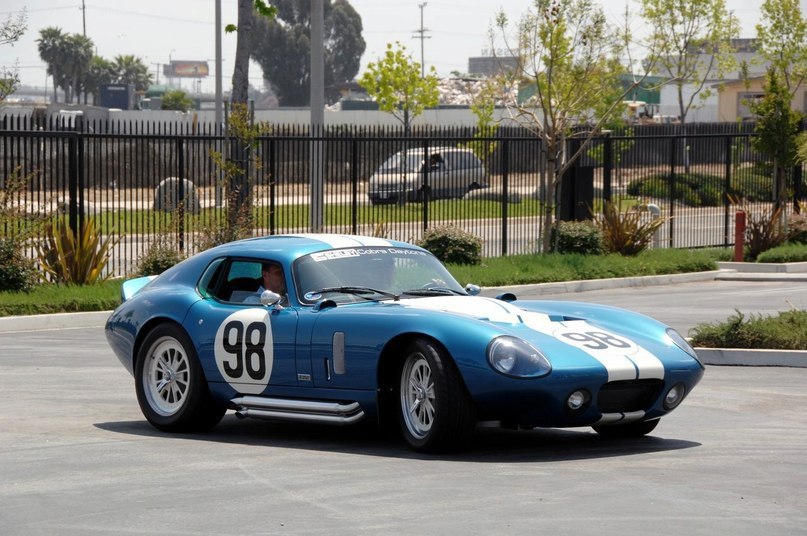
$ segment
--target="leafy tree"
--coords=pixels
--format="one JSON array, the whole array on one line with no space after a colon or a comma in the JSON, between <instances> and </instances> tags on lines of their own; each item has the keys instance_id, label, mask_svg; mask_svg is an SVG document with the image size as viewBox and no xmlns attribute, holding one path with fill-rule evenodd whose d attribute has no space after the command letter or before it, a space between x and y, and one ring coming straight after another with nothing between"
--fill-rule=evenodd
<instances>
[{"instance_id":1,"label":"leafy tree","mask_svg":"<svg viewBox=\"0 0 807 536\"><path fill-rule=\"evenodd\" d=\"M310 0L278 0L275 4L277 8L277 19L257 21L252 41L252 58L262 67L264 78L272 88L283 106L303 106L309 104L310 92ZM324 20L324 69L327 102L335 102L340 96L337 86L353 79L359 71L361 58L366 46L362 33L361 17L346 0L324 0L323 10Z\"/></svg>"},{"instance_id":2,"label":"leafy tree","mask_svg":"<svg viewBox=\"0 0 807 536\"><path fill-rule=\"evenodd\" d=\"M378 104L380 110L390 113L403 124L408 137L413 119L422 113L425 108L437 106L439 100L438 79L433 65L425 77L421 78L421 65L406 54L406 48L397 41L394 47L389 43L384 57L367 65L367 70L358 82Z\"/></svg>"},{"instance_id":3,"label":"leafy tree","mask_svg":"<svg viewBox=\"0 0 807 536\"><path fill-rule=\"evenodd\" d=\"M720 78L736 65L729 39L739 36L739 23L737 18L726 9L725 0L641 0L642 15L651 31L648 44L651 52L647 60L675 85L681 123L685 123L689 110L700 105L712 94L712 89L707 86L707 81ZM689 96L684 90L689 87L695 87Z\"/></svg>"},{"instance_id":4,"label":"leafy tree","mask_svg":"<svg viewBox=\"0 0 807 536\"><path fill-rule=\"evenodd\" d=\"M238 0L238 25L228 24L225 28L226 33L238 32L232 84L231 100L232 104L246 104L248 100L249 88L249 80L250 42L254 24L254 16L253 7L263 18L272 19L277 15L277 8L266 4L263 0Z\"/></svg>"},{"instance_id":5,"label":"leafy tree","mask_svg":"<svg viewBox=\"0 0 807 536\"><path fill-rule=\"evenodd\" d=\"M188 97L184 91L179 90L167 91L163 96L162 105L162 110L174 110L184 112L186 112L193 107L194 103L192 99Z\"/></svg>"},{"instance_id":6,"label":"leafy tree","mask_svg":"<svg viewBox=\"0 0 807 536\"><path fill-rule=\"evenodd\" d=\"M756 24L758 53L773 66L781 76L782 81L792 97L804 81L807 74L807 22L802 14L798 0L766 0L762 3L760 23Z\"/></svg>"},{"instance_id":7,"label":"leafy tree","mask_svg":"<svg viewBox=\"0 0 807 536\"><path fill-rule=\"evenodd\" d=\"M624 69L618 59L623 50L619 32L608 25L603 10L591 0L534 0L532 8L521 20L513 44L508 32L509 21L503 11L497 15L496 26L505 46L518 61L513 71L502 75L502 87L516 87L527 83L535 88L534 98L522 103L511 103L517 120L540 138L550 176L547 186L544 229L551 230L564 173L588 146L593 138L612 114L622 110L622 100L634 87L614 93ZM576 151L567 152L567 139L572 136L579 139ZM543 251L550 251L551 234L547 231L543 237Z\"/></svg>"},{"instance_id":8,"label":"leafy tree","mask_svg":"<svg viewBox=\"0 0 807 536\"><path fill-rule=\"evenodd\" d=\"M47 72L52 78L53 88L53 102L58 102L58 97L57 90L62 83L65 77L63 66L66 62L67 54L67 47L66 43L67 35L62 32L61 28L55 27L46 27L40 31L40 38L37 39L38 51L41 59L48 65Z\"/></svg>"},{"instance_id":9,"label":"leafy tree","mask_svg":"<svg viewBox=\"0 0 807 536\"><path fill-rule=\"evenodd\" d=\"M119 55L112 61L112 68L114 73L115 83L126 84L133 84L136 91L145 91L153 81L152 76L148 71L148 67L140 58L133 55Z\"/></svg>"},{"instance_id":10,"label":"leafy tree","mask_svg":"<svg viewBox=\"0 0 807 536\"><path fill-rule=\"evenodd\" d=\"M791 109L791 97L784 81L784 75L771 65L766 76L765 93L762 99L750 105L757 118L755 128L757 135L752 140L753 148L768 157L773 165L773 184L776 185L775 202L777 208L783 208L787 199L787 185L790 171L795 165L798 147L797 138L799 133L802 114Z\"/></svg>"},{"instance_id":11,"label":"leafy tree","mask_svg":"<svg viewBox=\"0 0 807 536\"><path fill-rule=\"evenodd\" d=\"M27 28L27 12L24 10L18 14L16 18L9 16L5 22L0 25L0 45L11 44L15 43L23 34ZM0 103L10 94L14 92L19 82L19 75L16 67L12 68L8 68L4 66L0 66Z\"/></svg>"}]
</instances>

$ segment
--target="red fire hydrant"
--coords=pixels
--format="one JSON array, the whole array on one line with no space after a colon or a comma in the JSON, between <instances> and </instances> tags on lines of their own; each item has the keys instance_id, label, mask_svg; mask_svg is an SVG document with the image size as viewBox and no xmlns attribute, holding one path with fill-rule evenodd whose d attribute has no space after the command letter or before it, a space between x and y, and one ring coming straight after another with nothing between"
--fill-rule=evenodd
<instances>
[{"instance_id":1,"label":"red fire hydrant","mask_svg":"<svg viewBox=\"0 0 807 536\"><path fill-rule=\"evenodd\" d=\"M742 262L744 259L744 246L746 227L746 213L741 210L735 213L735 225L734 258L735 262Z\"/></svg>"}]
</instances>

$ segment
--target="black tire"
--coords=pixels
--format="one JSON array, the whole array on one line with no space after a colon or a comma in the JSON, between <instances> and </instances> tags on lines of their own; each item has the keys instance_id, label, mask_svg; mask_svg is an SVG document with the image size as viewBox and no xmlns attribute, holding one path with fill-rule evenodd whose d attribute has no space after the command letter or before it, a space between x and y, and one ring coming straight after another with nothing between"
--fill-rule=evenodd
<instances>
[{"instance_id":1,"label":"black tire","mask_svg":"<svg viewBox=\"0 0 807 536\"><path fill-rule=\"evenodd\" d=\"M474 431L476 420L473 404L459 375L450 359L441 348L430 341L419 339L408 345L399 373L398 392L398 413L400 428L405 440L413 449L423 452L441 452L453 450L465 444Z\"/></svg>"},{"instance_id":2,"label":"black tire","mask_svg":"<svg viewBox=\"0 0 807 536\"><path fill-rule=\"evenodd\" d=\"M210 429L221 420L226 410L224 405L216 403L211 396L194 347L184 330L173 324L161 324L148 333L138 353L135 369L135 383L138 402L145 417L155 428L169 432L195 432Z\"/></svg>"},{"instance_id":3,"label":"black tire","mask_svg":"<svg viewBox=\"0 0 807 536\"><path fill-rule=\"evenodd\" d=\"M653 419L655 420L641 421L621 425L599 426L594 426L593 428L600 436L611 438L628 438L645 436L654 430L658 424L660 419Z\"/></svg>"}]
</instances>

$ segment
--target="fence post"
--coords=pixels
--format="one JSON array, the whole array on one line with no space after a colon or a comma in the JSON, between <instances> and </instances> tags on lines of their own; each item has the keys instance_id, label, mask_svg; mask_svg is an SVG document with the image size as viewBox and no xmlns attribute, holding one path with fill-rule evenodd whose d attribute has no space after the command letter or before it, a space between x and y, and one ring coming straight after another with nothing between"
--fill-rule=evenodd
<instances>
[{"instance_id":1,"label":"fence post","mask_svg":"<svg viewBox=\"0 0 807 536\"><path fill-rule=\"evenodd\" d=\"M612 196L612 180L613 158L613 142L610 131L604 131L603 176L603 214L605 210L605 203L611 202Z\"/></svg>"},{"instance_id":2,"label":"fence post","mask_svg":"<svg viewBox=\"0 0 807 536\"><path fill-rule=\"evenodd\" d=\"M269 186L270 188L269 211L269 234L273 236L276 232L276 193L277 173L276 140L274 137L269 140L269 158L270 180Z\"/></svg>"},{"instance_id":3,"label":"fence post","mask_svg":"<svg viewBox=\"0 0 807 536\"><path fill-rule=\"evenodd\" d=\"M429 140L426 138L423 145L423 159L424 165L421 174L423 178L422 193L422 206L423 228L424 234L428 229L428 214L430 191L430 166L428 165L429 159ZM405 197L406 193L404 188L403 196Z\"/></svg>"},{"instance_id":4,"label":"fence post","mask_svg":"<svg viewBox=\"0 0 807 536\"><path fill-rule=\"evenodd\" d=\"M351 170L352 199L351 216L352 214L351 228L354 235L358 234L358 143L352 131L351 133L351 162L350 166Z\"/></svg>"},{"instance_id":5,"label":"fence post","mask_svg":"<svg viewBox=\"0 0 807 536\"><path fill-rule=\"evenodd\" d=\"M732 145L732 138L728 135L725 139L726 144L725 148L726 158L724 188L723 198L724 208L724 244L727 248L729 244L730 236L730 206L729 193L731 189L731 172L733 156Z\"/></svg>"},{"instance_id":6,"label":"fence post","mask_svg":"<svg viewBox=\"0 0 807 536\"><path fill-rule=\"evenodd\" d=\"M674 136L670 138L671 151L670 149L670 164L669 187L669 220L668 247L674 247L674 210L675 204L676 182L675 172L676 168L677 144L678 138Z\"/></svg>"},{"instance_id":7,"label":"fence post","mask_svg":"<svg viewBox=\"0 0 807 536\"><path fill-rule=\"evenodd\" d=\"M177 157L178 167L177 174L179 187L177 201L177 209L176 213L178 218L177 231L178 248L180 252L184 251L185 245L185 238L184 219L185 209L184 205L185 201L185 175L184 140L181 136L177 136Z\"/></svg>"},{"instance_id":8,"label":"fence post","mask_svg":"<svg viewBox=\"0 0 807 536\"><path fill-rule=\"evenodd\" d=\"M70 133L68 139L68 223L74 235L78 236L79 229L78 216L78 183L79 179L78 174L78 135L75 133Z\"/></svg>"},{"instance_id":9,"label":"fence post","mask_svg":"<svg viewBox=\"0 0 807 536\"><path fill-rule=\"evenodd\" d=\"M504 158L502 165L502 221L501 228L502 232L501 237L501 255L505 257L508 253L507 242L508 244L508 231L509 187L509 144L507 139L502 140L502 151Z\"/></svg>"}]
</instances>

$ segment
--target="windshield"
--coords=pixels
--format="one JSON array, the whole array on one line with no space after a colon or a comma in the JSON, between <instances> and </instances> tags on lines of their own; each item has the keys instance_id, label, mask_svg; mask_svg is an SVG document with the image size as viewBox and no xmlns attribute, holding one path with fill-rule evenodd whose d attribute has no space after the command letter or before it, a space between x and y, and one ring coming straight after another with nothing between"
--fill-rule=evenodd
<instances>
[{"instance_id":1,"label":"windshield","mask_svg":"<svg viewBox=\"0 0 807 536\"><path fill-rule=\"evenodd\" d=\"M413 150L407 151L404 157L404 152L397 153L385 161L379 169L382 172L408 172L419 171L423 165L422 152L414 149Z\"/></svg>"},{"instance_id":2,"label":"windshield","mask_svg":"<svg viewBox=\"0 0 807 536\"><path fill-rule=\"evenodd\" d=\"M348 303L357 301L397 299L401 295L412 297L445 294L466 294L463 289L437 259L430 253L414 249L390 247L366 247L337 249L314 253L300 258L295 264L293 270L297 293L303 303L314 303L324 296L339 303Z\"/></svg>"}]
</instances>

